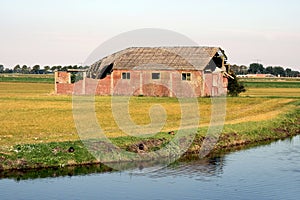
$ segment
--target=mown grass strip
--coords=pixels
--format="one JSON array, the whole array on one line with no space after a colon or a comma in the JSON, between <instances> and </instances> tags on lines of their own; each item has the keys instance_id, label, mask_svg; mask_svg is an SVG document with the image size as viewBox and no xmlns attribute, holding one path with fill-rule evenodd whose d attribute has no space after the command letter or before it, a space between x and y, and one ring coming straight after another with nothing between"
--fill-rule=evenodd
<instances>
[{"instance_id":1,"label":"mown grass strip","mask_svg":"<svg viewBox=\"0 0 300 200\"><path fill-rule=\"evenodd\" d=\"M23 82L28 83L52 83L54 82L54 78L35 77L1 77L0 75L0 82L20 82L25 83Z\"/></svg>"},{"instance_id":2,"label":"mown grass strip","mask_svg":"<svg viewBox=\"0 0 300 200\"><path fill-rule=\"evenodd\" d=\"M246 88L300 88L300 81L275 81L271 82L261 81L263 82L255 81L246 82L248 81L242 81L242 82Z\"/></svg>"}]
</instances>

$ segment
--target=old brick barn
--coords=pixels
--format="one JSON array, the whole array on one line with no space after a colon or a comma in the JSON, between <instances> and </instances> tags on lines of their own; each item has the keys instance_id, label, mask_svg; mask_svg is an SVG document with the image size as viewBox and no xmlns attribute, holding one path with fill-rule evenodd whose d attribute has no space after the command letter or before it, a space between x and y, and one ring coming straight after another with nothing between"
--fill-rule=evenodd
<instances>
[{"instance_id":1,"label":"old brick barn","mask_svg":"<svg viewBox=\"0 0 300 200\"><path fill-rule=\"evenodd\" d=\"M55 90L57 94L70 94L74 93L81 94L111 95L160 96L176 97L183 96L194 96L198 97L209 96L219 96L227 93L227 89L229 64L227 64L227 57L222 49L218 47L200 47L133 47L125 49L105 57L93 64L87 71L81 72L83 79L75 83L71 83L71 75L72 71L55 73Z\"/></svg>"}]
</instances>

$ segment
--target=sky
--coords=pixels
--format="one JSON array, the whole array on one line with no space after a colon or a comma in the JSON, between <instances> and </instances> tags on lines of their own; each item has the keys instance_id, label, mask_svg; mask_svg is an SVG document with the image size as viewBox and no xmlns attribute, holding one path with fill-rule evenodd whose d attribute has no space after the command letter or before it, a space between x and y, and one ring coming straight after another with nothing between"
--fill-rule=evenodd
<instances>
[{"instance_id":1,"label":"sky","mask_svg":"<svg viewBox=\"0 0 300 200\"><path fill-rule=\"evenodd\" d=\"M128 31L145 28L154 28L171 30L187 36L201 46L218 46L225 50L229 63L233 64L246 65L255 62L261 63L265 66L280 66L300 70L300 59L297 55L300 51L300 1L296 0L216 0L212 1L204 0L104 0L43 0L0 0L0 63L7 67L13 68L16 64L32 66L38 64L42 66L49 65L72 65L84 63L87 58L97 47L113 37Z\"/></svg>"}]
</instances>

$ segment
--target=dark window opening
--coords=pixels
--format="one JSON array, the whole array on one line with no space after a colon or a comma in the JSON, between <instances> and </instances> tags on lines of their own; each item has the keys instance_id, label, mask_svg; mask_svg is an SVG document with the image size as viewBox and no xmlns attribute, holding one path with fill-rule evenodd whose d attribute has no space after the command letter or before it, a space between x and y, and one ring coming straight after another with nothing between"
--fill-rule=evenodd
<instances>
[{"instance_id":1,"label":"dark window opening","mask_svg":"<svg viewBox=\"0 0 300 200\"><path fill-rule=\"evenodd\" d=\"M191 73L182 73L182 80L191 81Z\"/></svg>"},{"instance_id":2,"label":"dark window opening","mask_svg":"<svg viewBox=\"0 0 300 200\"><path fill-rule=\"evenodd\" d=\"M130 72L123 72L122 75L122 79L130 79Z\"/></svg>"},{"instance_id":3,"label":"dark window opening","mask_svg":"<svg viewBox=\"0 0 300 200\"><path fill-rule=\"evenodd\" d=\"M160 79L160 73L152 73L152 79L157 79L155 80Z\"/></svg>"}]
</instances>

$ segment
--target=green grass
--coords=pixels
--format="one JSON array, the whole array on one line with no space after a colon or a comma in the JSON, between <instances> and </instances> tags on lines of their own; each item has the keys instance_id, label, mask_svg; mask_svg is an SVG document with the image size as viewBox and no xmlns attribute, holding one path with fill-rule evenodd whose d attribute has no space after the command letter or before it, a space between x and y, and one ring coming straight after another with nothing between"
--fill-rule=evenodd
<instances>
[{"instance_id":1,"label":"green grass","mask_svg":"<svg viewBox=\"0 0 300 200\"><path fill-rule=\"evenodd\" d=\"M57 167L61 167L78 164L99 163L87 150L81 141L66 141L64 142L55 142L36 144L29 144L15 145L6 153L0 153L0 159L2 159L0 168L5 169L12 168L16 169L27 168ZM296 109L285 114L281 114L276 118L268 121L250 122L245 122L237 124L226 124L220 138L212 153L221 152L229 148L247 145L265 141L271 141L288 137L294 135L299 134L300 126L300 110ZM140 141L140 140L134 137L125 136L125 137L112 138L111 141L116 145L125 149L127 147ZM207 127L198 128L198 133L194 142L189 149L188 152L193 153L198 152L200 143L206 135ZM151 139L166 138L166 143L175 137L163 132L147 139ZM71 146L76 150L71 153L67 151ZM299 106L300 102L296 102L294 106Z\"/></svg>"},{"instance_id":2,"label":"green grass","mask_svg":"<svg viewBox=\"0 0 300 200\"><path fill-rule=\"evenodd\" d=\"M300 97L300 79L298 78L242 78L239 80L243 83L246 88L246 92L241 94L241 96L252 97L274 98L288 98L299 99Z\"/></svg>"},{"instance_id":3,"label":"green grass","mask_svg":"<svg viewBox=\"0 0 300 200\"><path fill-rule=\"evenodd\" d=\"M261 82L257 81L253 81L249 82L244 81L242 82L246 88L300 88L300 81L281 81L267 82L265 81Z\"/></svg>"},{"instance_id":4,"label":"green grass","mask_svg":"<svg viewBox=\"0 0 300 200\"><path fill-rule=\"evenodd\" d=\"M27 83L25 82L32 83L54 83L54 75L40 74L0 74L0 82L16 82Z\"/></svg>"},{"instance_id":5,"label":"green grass","mask_svg":"<svg viewBox=\"0 0 300 200\"><path fill-rule=\"evenodd\" d=\"M300 78L294 77L275 77L273 78L239 78L240 81L251 82L278 82L289 81L293 82L296 81L300 81Z\"/></svg>"},{"instance_id":6,"label":"green grass","mask_svg":"<svg viewBox=\"0 0 300 200\"><path fill-rule=\"evenodd\" d=\"M0 161L2 168L15 168L61 166L92 163L98 162L87 151L79 140L73 118L72 107L72 97L64 95L53 95L54 85L49 83L9 82L0 82L0 116L1 120L0 143ZM299 129L299 110L300 88L292 86L294 82L289 83L290 88L282 88L283 82L275 83L267 83L270 87L261 87L262 82L257 82L253 85L249 84L247 92L240 97L228 97L226 105L226 119L223 134L217 148L221 149L227 146L238 145L270 139L270 140L287 137L289 132L296 133ZM161 132L154 136L153 139L165 138L167 143L173 136L166 134L170 129L175 131L179 128L181 112L177 98L131 97L129 103L129 113L134 123L142 125L150 123L149 110L152 106L159 104L163 107L167 115L167 120ZM112 114L111 97L96 96L95 100L96 116L99 123L107 136L118 146L125 149L129 146L141 140L141 138L126 136L115 122ZM210 121L211 111L211 98L199 98L200 125L197 136L199 140L205 136ZM190 151L199 149L199 145L195 142ZM71 146L75 148L75 152L71 154L67 151ZM255 84L260 86L256 88Z\"/></svg>"},{"instance_id":7,"label":"green grass","mask_svg":"<svg viewBox=\"0 0 300 200\"><path fill-rule=\"evenodd\" d=\"M300 97L300 88L247 88L246 92L241 94L241 96L252 97L258 97L271 99L272 97L273 99L276 98L276 99L283 98L288 98L299 99Z\"/></svg>"},{"instance_id":8,"label":"green grass","mask_svg":"<svg viewBox=\"0 0 300 200\"><path fill-rule=\"evenodd\" d=\"M0 82L0 105L1 109L0 116L1 120L0 143L0 150L18 144L57 142L79 140L73 119L72 106L72 96L53 95L53 84L39 83L22 83ZM282 113L294 108L294 106L289 103L297 100L292 98L272 98L250 97L239 97L235 98L227 98L226 113L226 123L231 124L249 121L266 120L271 119ZM160 104L165 110L167 115L167 119L162 131L178 130L180 124L181 114L180 106L176 98L135 97L131 97L129 103L129 112L133 122L140 125L144 125L150 122L149 109L154 105ZM101 127L105 132L108 137L114 137L125 136L116 123L112 114L111 97L107 96L98 96L95 100L96 116ZM200 127L209 125L211 114L211 102L210 98L199 98Z\"/></svg>"}]
</instances>

